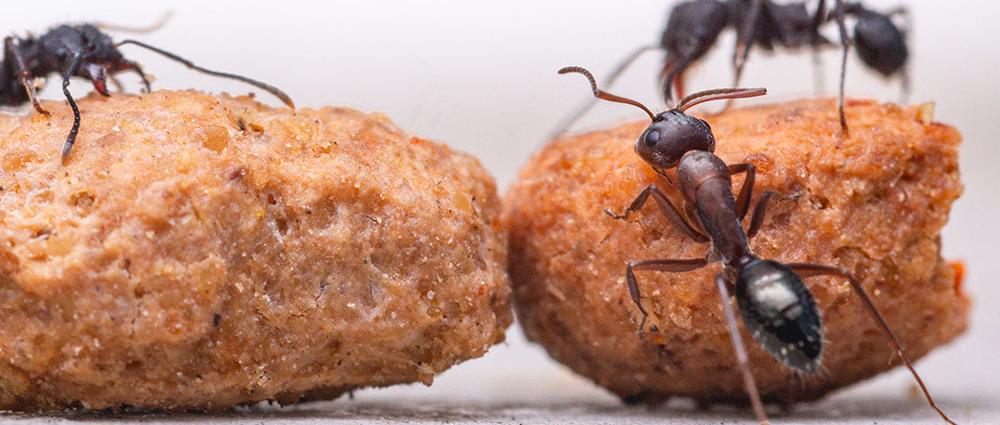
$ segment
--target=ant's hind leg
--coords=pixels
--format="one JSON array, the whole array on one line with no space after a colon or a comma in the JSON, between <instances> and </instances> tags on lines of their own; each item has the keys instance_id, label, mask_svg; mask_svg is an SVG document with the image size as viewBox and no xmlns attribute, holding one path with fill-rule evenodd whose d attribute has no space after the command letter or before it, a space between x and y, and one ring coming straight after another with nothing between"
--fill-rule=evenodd
<instances>
[{"instance_id":1,"label":"ant's hind leg","mask_svg":"<svg viewBox=\"0 0 1000 425\"><path fill-rule=\"evenodd\" d=\"M839 91L838 104L838 111L841 128L845 135L849 132L844 110L845 104L845 90L846 68L850 43L848 38L845 20L843 0L836 0L834 15L838 28L842 50Z\"/></svg>"},{"instance_id":2,"label":"ant's hind leg","mask_svg":"<svg viewBox=\"0 0 1000 425\"><path fill-rule=\"evenodd\" d=\"M640 335L645 329L645 324L649 315L641 302L641 294L634 274L634 270L643 270L667 272L684 272L696 270L708 264L707 260L703 258L695 259L671 259L649 260L628 263L626 270L626 283L629 294L633 302L642 315L639 329Z\"/></svg>"},{"instance_id":3,"label":"ant's hind leg","mask_svg":"<svg viewBox=\"0 0 1000 425\"><path fill-rule=\"evenodd\" d=\"M734 73L732 87L739 87L742 77L743 70L753 45L754 35L763 6L763 0L753 0L750 11L746 16L744 22L741 23L741 27L737 29L738 33L736 43L731 61ZM720 114L728 110L735 99L728 99L722 109L713 114Z\"/></svg>"},{"instance_id":4,"label":"ant's hind leg","mask_svg":"<svg viewBox=\"0 0 1000 425\"><path fill-rule=\"evenodd\" d=\"M693 240L700 242L707 242L709 239L702 233L697 230L683 218L678 210L664 193L655 184L651 184L642 190L623 213L618 214L609 209L604 210L606 214L615 219L620 220L625 220L633 213L643 207L651 195L662 211L676 228Z\"/></svg>"},{"instance_id":5,"label":"ant's hind leg","mask_svg":"<svg viewBox=\"0 0 1000 425\"><path fill-rule=\"evenodd\" d=\"M936 404L920 376L912 365L901 344L863 286L847 270L832 266L804 263L786 264L790 269L802 278L825 275L842 277L847 279L853 291L863 303L868 313L877 324L883 333L891 343L919 386L929 405L949 424L955 424Z\"/></svg>"},{"instance_id":6,"label":"ant's hind leg","mask_svg":"<svg viewBox=\"0 0 1000 425\"><path fill-rule=\"evenodd\" d=\"M14 38L9 36L4 39L5 60L13 60L14 66L17 76L33 106L36 111L49 117L50 113L41 106L36 96L33 77L27 67L22 54L14 42Z\"/></svg>"},{"instance_id":7,"label":"ant's hind leg","mask_svg":"<svg viewBox=\"0 0 1000 425\"><path fill-rule=\"evenodd\" d=\"M727 327L736 356L738 365L743 377L744 384L753 409L757 419L760 424L768 424L768 420L753 376L750 369L749 360L746 349L739 331L735 314L727 288L727 286L723 276L717 275L715 280L721 299L726 320Z\"/></svg>"}]
</instances>

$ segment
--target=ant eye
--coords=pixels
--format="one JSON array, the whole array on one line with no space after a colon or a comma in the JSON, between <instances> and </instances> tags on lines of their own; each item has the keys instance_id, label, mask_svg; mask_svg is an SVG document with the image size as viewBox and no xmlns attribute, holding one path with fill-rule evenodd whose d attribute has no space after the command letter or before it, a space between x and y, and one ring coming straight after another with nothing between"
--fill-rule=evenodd
<instances>
[{"instance_id":1,"label":"ant eye","mask_svg":"<svg viewBox=\"0 0 1000 425\"><path fill-rule=\"evenodd\" d=\"M645 144L649 147L655 146L660 139L660 135L658 131L650 131L645 134L644 140Z\"/></svg>"}]
</instances>

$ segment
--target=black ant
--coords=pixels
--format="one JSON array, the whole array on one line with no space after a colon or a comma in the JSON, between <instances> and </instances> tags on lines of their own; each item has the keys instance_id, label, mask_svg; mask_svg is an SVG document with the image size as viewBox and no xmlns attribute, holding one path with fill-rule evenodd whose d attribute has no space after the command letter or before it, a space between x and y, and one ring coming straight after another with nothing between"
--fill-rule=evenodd
<instances>
[{"instance_id":1,"label":"black ant","mask_svg":"<svg viewBox=\"0 0 1000 425\"><path fill-rule=\"evenodd\" d=\"M667 170L676 169L677 183L686 207L679 209L656 184L647 185L621 215L605 209L612 218L624 220L644 206L651 196L673 225L692 240L712 244L705 258L683 259L661 259L629 262L626 268L627 289L642 318L639 334L644 332L647 314L634 271L688 272L720 261L724 270L714 278L724 308L728 329L747 392L758 420L767 424L767 418L748 363L748 357L738 329L729 294L733 291L746 328L770 355L795 370L813 374L818 369L822 347L822 327L814 299L802 279L814 276L829 275L845 278L915 378L928 402L948 423L954 424L936 404L908 358L898 340L865 290L849 271L838 267L806 263L786 264L756 257L748 242L756 235L764 220L768 203L777 193L767 191L759 197L745 232L742 223L750 208L756 169L750 162L728 165L714 154L715 139L708 122L684 113L687 109L704 102L761 96L767 93L764 88L734 88L703 91L684 97L674 109L656 114L640 102L601 91L590 71L579 67L565 67L559 73L580 73L589 80L594 96L599 99L636 106L649 116L651 123L636 141L635 152L659 174L667 178ZM732 174L746 173L738 197L733 194Z\"/></svg>"},{"instance_id":2,"label":"black ant","mask_svg":"<svg viewBox=\"0 0 1000 425\"><path fill-rule=\"evenodd\" d=\"M139 46L181 63L196 71L215 76L244 82L273 94L289 107L294 109L294 103L288 95L276 87L247 77L205 69L175 54L136 40L128 39L116 43L95 25L83 24L79 25L60 25L37 37L18 38L11 36L4 38L3 72L0 76L0 105L17 106L30 101L36 111L47 116L51 114L40 105L35 92L34 77L58 73L62 76L62 91L73 112L74 121L62 150L62 163L67 161L80 127L80 113L76 103L69 90L70 78L77 77L90 80L95 90L102 95L110 96L106 84L109 78L115 83L113 75L132 70L141 78L145 91L150 92L150 83L139 64L124 57L118 48L125 45Z\"/></svg>"},{"instance_id":3,"label":"black ant","mask_svg":"<svg viewBox=\"0 0 1000 425\"><path fill-rule=\"evenodd\" d=\"M773 51L778 47L797 49L809 46L816 55L820 48L834 45L818 32L823 24L832 20L837 23L842 51L838 105L839 118L843 131L847 130L844 108L846 65L850 42L845 21L847 16L853 17L855 22L853 39L862 62L886 77L902 74L904 92L909 91L909 79L904 71L909 54L906 42L906 31L897 26L891 18L896 15L906 13L905 9L898 8L888 13L882 13L867 8L858 2L845 3L841 0L835 0L835 8L827 14L826 0L819 0L814 13L809 12L806 1L779 4L772 0L689 0L672 7L659 45L642 46L630 54L613 70L605 84L609 86L640 56L647 51L660 50L665 51L665 60L660 75L664 100L669 105L673 99L672 92L676 91L679 97L684 97L683 75L688 68L707 54L724 29L731 27L738 32L732 59L734 73L733 86L739 86L745 62L754 44L767 51ZM567 117L552 135L557 136L567 129L595 103L591 101Z\"/></svg>"}]
</instances>

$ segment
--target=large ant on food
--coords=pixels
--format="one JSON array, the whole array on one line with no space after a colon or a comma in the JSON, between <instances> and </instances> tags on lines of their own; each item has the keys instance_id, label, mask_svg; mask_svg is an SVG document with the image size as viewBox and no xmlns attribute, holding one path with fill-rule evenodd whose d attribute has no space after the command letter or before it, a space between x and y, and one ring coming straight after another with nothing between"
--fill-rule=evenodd
<instances>
[{"instance_id":1,"label":"large ant on food","mask_svg":"<svg viewBox=\"0 0 1000 425\"><path fill-rule=\"evenodd\" d=\"M734 72L733 87L739 86L745 62L754 44L767 51L773 51L778 47L789 49L811 47L815 56L821 48L834 45L819 33L822 24L832 21L837 23L842 51L838 104L838 110L841 127L846 132L847 124L844 112L844 99L847 56L851 42L847 34L846 17L853 17L855 22L853 39L859 57L865 65L886 77L901 75L904 92L909 91L909 81L905 68L909 53L906 41L906 29L901 29L891 18L907 12L902 7L886 13L870 10L859 2L845 3L841 0L835 0L835 7L828 14L825 0L819 0L814 13L809 12L806 1L779 4L773 0L688 0L675 5L671 10L659 45L642 46L628 55L610 74L604 85L609 86L643 53L654 50L665 51L665 58L660 75L664 100L670 105L673 91L680 97L684 96L683 76L688 68L707 54L724 29L731 27L737 32L736 45L733 52L732 65ZM594 105L593 99L566 118L552 135L558 136Z\"/></svg>"},{"instance_id":2,"label":"large ant on food","mask_svg":"<svg viewBox=\"0 0 1000 425\"><path fill-rule=\"evenodd\" d=\"M706 257L689 259L660 259L628 262L626 269L626 283L631 299L642 316L639 332L644 332L647 317L635 271L688 272L720 261L724 270L714 278L722 303L731 340L753 410L761 424L768 422L749 364L748 358L730 301L729 293L733 290L745 327L771 356L799 372L814 373L819 366L823 339L819 313L810 291L803 283L804 278L825 275L844 277L912 374L930 405L949 423L954 424L936 404L896 337L868 294L850 272L839 267L807 263L786 264L756 257L748 242L757 234L764 220L768 203L777 193L765 192L759 198L745 232L742 223L750 208L756 169L750 162L728 165L714 154L715 139L708 122L684 113L687 109L704 102L761 96L767 93L764 88L734 88L703 91L684 97L674 109L656 114L640 102L601 91L590 71L580 67L567 67L559 70L559 74L578 73L588 78L595 98L637 106L649 116L651 123L637 139L634 151L660 175L666 177L667 170L675 169L680 192L687 208L677 208L666 194L655 184L647 185L621 215L605 209L612 218L623 220L642 208L651 197L674 226L692 240L712 244ZM733 194L732 174L746 173L738 197Z\"/></svg>"},{"instance_id":3,"label":"large ant on food","mask_svg":"<svg viewBox=\"0 0 1000 425\"><path fill-rule=\"evenodd\" d=\"M62 150L62 162L66 163L77 136L81 121L79 109L69 90L70 78L77 77L90 80L95 90L102 95L110 97L106 81L110 78L114 84L114 75L122 72L133 71L141 78L145 92L150 91L150 82L139 64L124 57L118 48L125 45L134 45L147 49L185 65L193 70L214 76L241 81L273 94L289 107L294 108L294 103L288 95L276 87L244 76L210 70L196 65L190 61L167 51L133 39L127 39L116 43L97 26L89 24L76 25L59 25L38 37L30 36L23 38L9 36L4 39L4 51L0 81L0 105L17 106L30 101L36 111L47 116L51 114L41 106L36 96L34 77L58 73L62 76L62 91L73 113L74 121Z\"/></svg>"}]
</instances>

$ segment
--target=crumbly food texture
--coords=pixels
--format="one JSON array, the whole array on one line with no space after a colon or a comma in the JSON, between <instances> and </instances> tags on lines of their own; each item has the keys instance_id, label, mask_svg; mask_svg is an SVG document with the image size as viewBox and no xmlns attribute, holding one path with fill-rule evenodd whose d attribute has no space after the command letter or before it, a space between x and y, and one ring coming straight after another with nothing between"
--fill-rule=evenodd
<instances>
[{"instance_id":1,"label":"crumbly food texture","mask_svg":"<svg viewBox=\"0 0 1000 425\"><path fill-rule=\"evenodd\" d=\"M500 205L493 180L476 160L439 144L403 133L387 117L344 108L302 109L270 108L245 97L212 96L192 91L160 91L140 96L88 97L80 101L83 124L69 163L60 166L59 153L72 119L62 102L45 102L53 117L0 115L0 409L47 410L78 406L97 409L125 406L170 410L219 409L272 398L283 402L332 397L350 389L418 381L430 384L434 375L463 360L478 357L501 340L511 320L505 237L499 222Z\"/></svg>"},{"instance_id":2,"label":"crumbly food texture","mask_svg":"<svg viewBox=\"0 0 1000 425\"><path fill-rule=\"evenodd\" d=\"M504 220L510 231L510 266L518 316L528 338L544 346L552 357L625 399L654 401L680 395L708 402L743 402L747 401L712 278L722 270L718 264L690 273L636 272L656 332L637 337L640 314L629 297L623 276L628 260L703 257L709 246L684 238L651 202L626 222L610 219L602 209L623 210L643 187L655 182L681 202L676 188L656 175L633 151L634 141L649 122L637 122L556 140L528 161L506 198ZM786 262L811 262L846 267L860 279L914 360L966 330L970 303L941 254L940 230L946 224L951 204L962 193L957 156L960 134L950 126L930 122L930 105L912 108L852 99L846 107L850 133L841 135L833 99L794 102L739 109L707 118L717 139L717 154L728 163L749 161L757 166L756 198L764 191L775 191L788 198L772 203L762 229L750 245L759 256ZM901 363L843 279L819 277L807 279L821 312L825 335L820 374L799 375L772 358L743 331L758 388L767 400L786 402L816 399L833 390L883 372ZM738 188L744 177L736 176L733 184Z\"/></svg>"}]
</instances>

